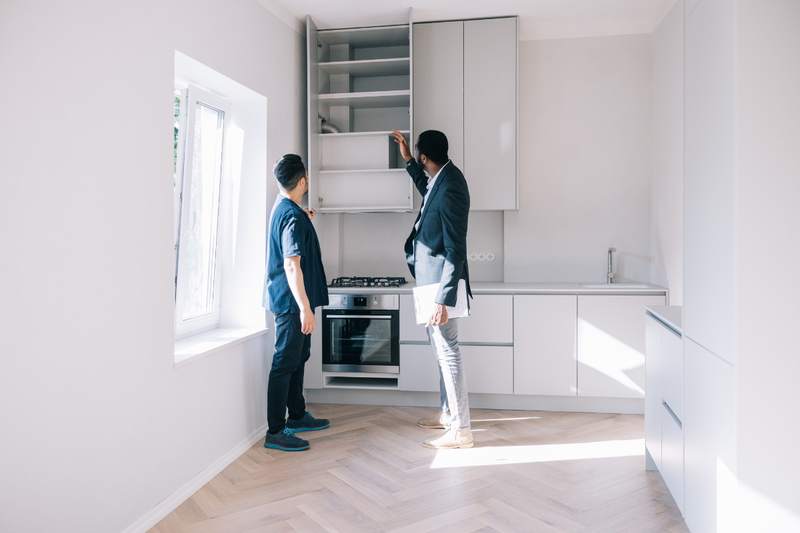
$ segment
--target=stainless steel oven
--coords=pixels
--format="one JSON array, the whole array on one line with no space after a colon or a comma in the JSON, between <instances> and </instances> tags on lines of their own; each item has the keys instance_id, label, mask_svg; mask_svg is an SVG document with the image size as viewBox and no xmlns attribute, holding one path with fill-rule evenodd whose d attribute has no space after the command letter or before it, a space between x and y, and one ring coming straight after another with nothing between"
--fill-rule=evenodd
<instances>
[{"instance_id":1,"label":"stainless steel oven","mask_svg":"<svg viewBox=\"0 0 800 533\"><path fill-rule=\"evenodd\" d=\"M377 295L351 294L332 294L329 299L331 303L322 310L322 370L328 372L348 372L399 373L399 296L388 294Z\"/></svg>"}]
</instances>

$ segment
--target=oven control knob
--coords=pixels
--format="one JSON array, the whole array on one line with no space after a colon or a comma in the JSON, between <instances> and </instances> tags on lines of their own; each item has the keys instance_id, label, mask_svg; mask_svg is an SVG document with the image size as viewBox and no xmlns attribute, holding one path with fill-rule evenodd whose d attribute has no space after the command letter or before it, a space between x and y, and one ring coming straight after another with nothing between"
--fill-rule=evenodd
<instances>
[{"instance_id":1,"label":"oven control knob","mask_svg":"<svg viewBox=\"0 0 800 533\"><path fill-rule=\"evenodd\" d=\"M367 297L363 296L357 296L353 298L353 305L357 307L366 307L368 302L367 301Z\"/></svg>"}]
</instances>

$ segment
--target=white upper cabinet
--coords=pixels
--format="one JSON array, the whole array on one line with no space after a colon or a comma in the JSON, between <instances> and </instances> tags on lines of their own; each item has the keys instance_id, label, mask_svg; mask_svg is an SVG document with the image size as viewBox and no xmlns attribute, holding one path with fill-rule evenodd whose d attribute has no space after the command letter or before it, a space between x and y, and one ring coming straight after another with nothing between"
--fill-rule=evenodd
<instances>
[{"instance_id":1,"label":"white upper cabinet","mask_svg":"<svg viewBox=\"0 0 800 533\"><path fill-rule=\"evenodd\" d=\"M470 188L472 210L512 210L517 208L517 18L498 18L477 20L414 24L413 37L416 52L413 67L414 138L427 129L442 130L448 137L451 159L463 172Z\"/></svg>"},{"instance_id":2,"label":"white upper cabinet","mask_svg":"<svg viewBox=\"0 0 800 533\"><path fill-rule=\"evenodd\" d=\"M519 295L514 297L514 394L576 396L576 344L575 339L577 307L577 295Z\"/></svg>"},{"instance_id":3,"label":"white upper cabinet","mask_svg":"<svg viewBox=\"0 0 800 533\"><path fill-rule=\"evenodd\" d=\"M464 173L470 187L472 210L514 210L517 206L517 18L498 18L496 19L472 20L464 22Z\"/></svg>"},{"instance_id":4,"label":"white upper cabinet","mask_svg":"<svg viewBox=\"0 0 800 533\"><path fill-rule=\"evenodd\" d=\"M412 185L397 147L390 135L391 130L399 130L409 137L411 129L411 98L412 40L410 24L342 29L317 29L312 19L307 17L308 140L308 166L310 178L309 206L323 212L410 211L413 206Z\"/></svg>"},{"instance_id":5,"label":"white upper cabinet","mask_svg":"<svg viewBox=\"0 0 800 533\"><path fill-rule=\"evenodd\" d=\"M461 20L448 22L414 24L413 33L414 44L418 52L413 65L414 103L414 126L416 136L423 131L432 129L444 132L448 139L450 159L460 168L464 169L464 25Z\"/></svg>"},{"instance_id":6,"label":"white upper cabinet","mask_svg":"<svg viewBox=\"0 0 800 533\"><path fill-rule=\"evenodd\" d=\"M687 7L685 33L685 212L684 235L685 250L684 297L684 334L730 362L734 362L733 333L735 329L735 280L734 275L735 253L735 70L735 3L722 0L701 1L691 12Z\"/></svg>"},{"instance_id":7,"label":"white upper cabinet","mask_svg":"<svg viewBox=\"0 0 800 533\"><path fill-rule=\"evenodd\" d=\"M578 396L621 398L644 398L645 384L645 307L665 305L665 296L624 296L582 295L578 298Z\"/></svg>"}]
</instances>

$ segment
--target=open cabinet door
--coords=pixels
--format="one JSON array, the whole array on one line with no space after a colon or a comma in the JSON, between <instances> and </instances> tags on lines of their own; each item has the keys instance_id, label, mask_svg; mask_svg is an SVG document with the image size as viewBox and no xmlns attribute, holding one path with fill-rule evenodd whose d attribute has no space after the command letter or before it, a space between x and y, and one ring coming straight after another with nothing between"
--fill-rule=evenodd
<instances>
[{"instance_id":1,"label":"open cabinet door","mask_svg":"<svg viewBox=\"0 0 800 533\"><path fill-rule=\"evenodd\" d=\"M413 14L413 7L408 7L409 35L409 87L410 91L409 106L409 146L414 147L416 136L414 129L414 55L413 51L414 49L413 35L414 31ZM412 181L408 179L409 195L409 201L408 208L412 211L414 210L418 201L416 191Z\"/></svg>"},{"instance_id":2,"label":"open cabinet door","mask_svg":"<svg viewBox=\"0 0 800 533\"><path fill-rule=\"evenodd\" d=\"M318 61L317 28L311 17L307 15L306 20L307 59L307 126L308 130L307 137L307 170L309 178L308 207L312 209L319 209L318 181L320 161L319 157L318 116Z\"/></svg>"}]
</instances>

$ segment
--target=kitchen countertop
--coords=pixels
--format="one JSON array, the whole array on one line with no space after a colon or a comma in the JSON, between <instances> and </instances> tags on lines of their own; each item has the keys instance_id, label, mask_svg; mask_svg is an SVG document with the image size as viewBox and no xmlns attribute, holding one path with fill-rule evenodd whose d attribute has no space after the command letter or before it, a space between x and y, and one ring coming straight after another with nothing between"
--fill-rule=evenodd
<instances>
[{"instance_id":1,"label":"kitchen countertop","mask_svg":"<svg viewBox=\"0 0 800 533\"><path fill-rule=\"evenodd\" d=\"M659 295L666 294L667 290L660 286L643 283L631 283L621 282L612 284L594 283L514 283L492 282L473 282L471 286L473 294L506 294L510 295L521 294L557 294L606 295ZM330 294L410 294L414 286L413 282L399 287L340 288L329 288Z\"/></svg>"},{"instance_id":2,"label":"kitchen countertop","mask_svg":"<svg viewBox=\"0 0 800 533\"><path fill-rule=\"evenodd\" d=\"M646 308L647 312L668 327L672 329L677 333L682 335L682 306L648 306Z\"/></svg>"}]
</instances>

